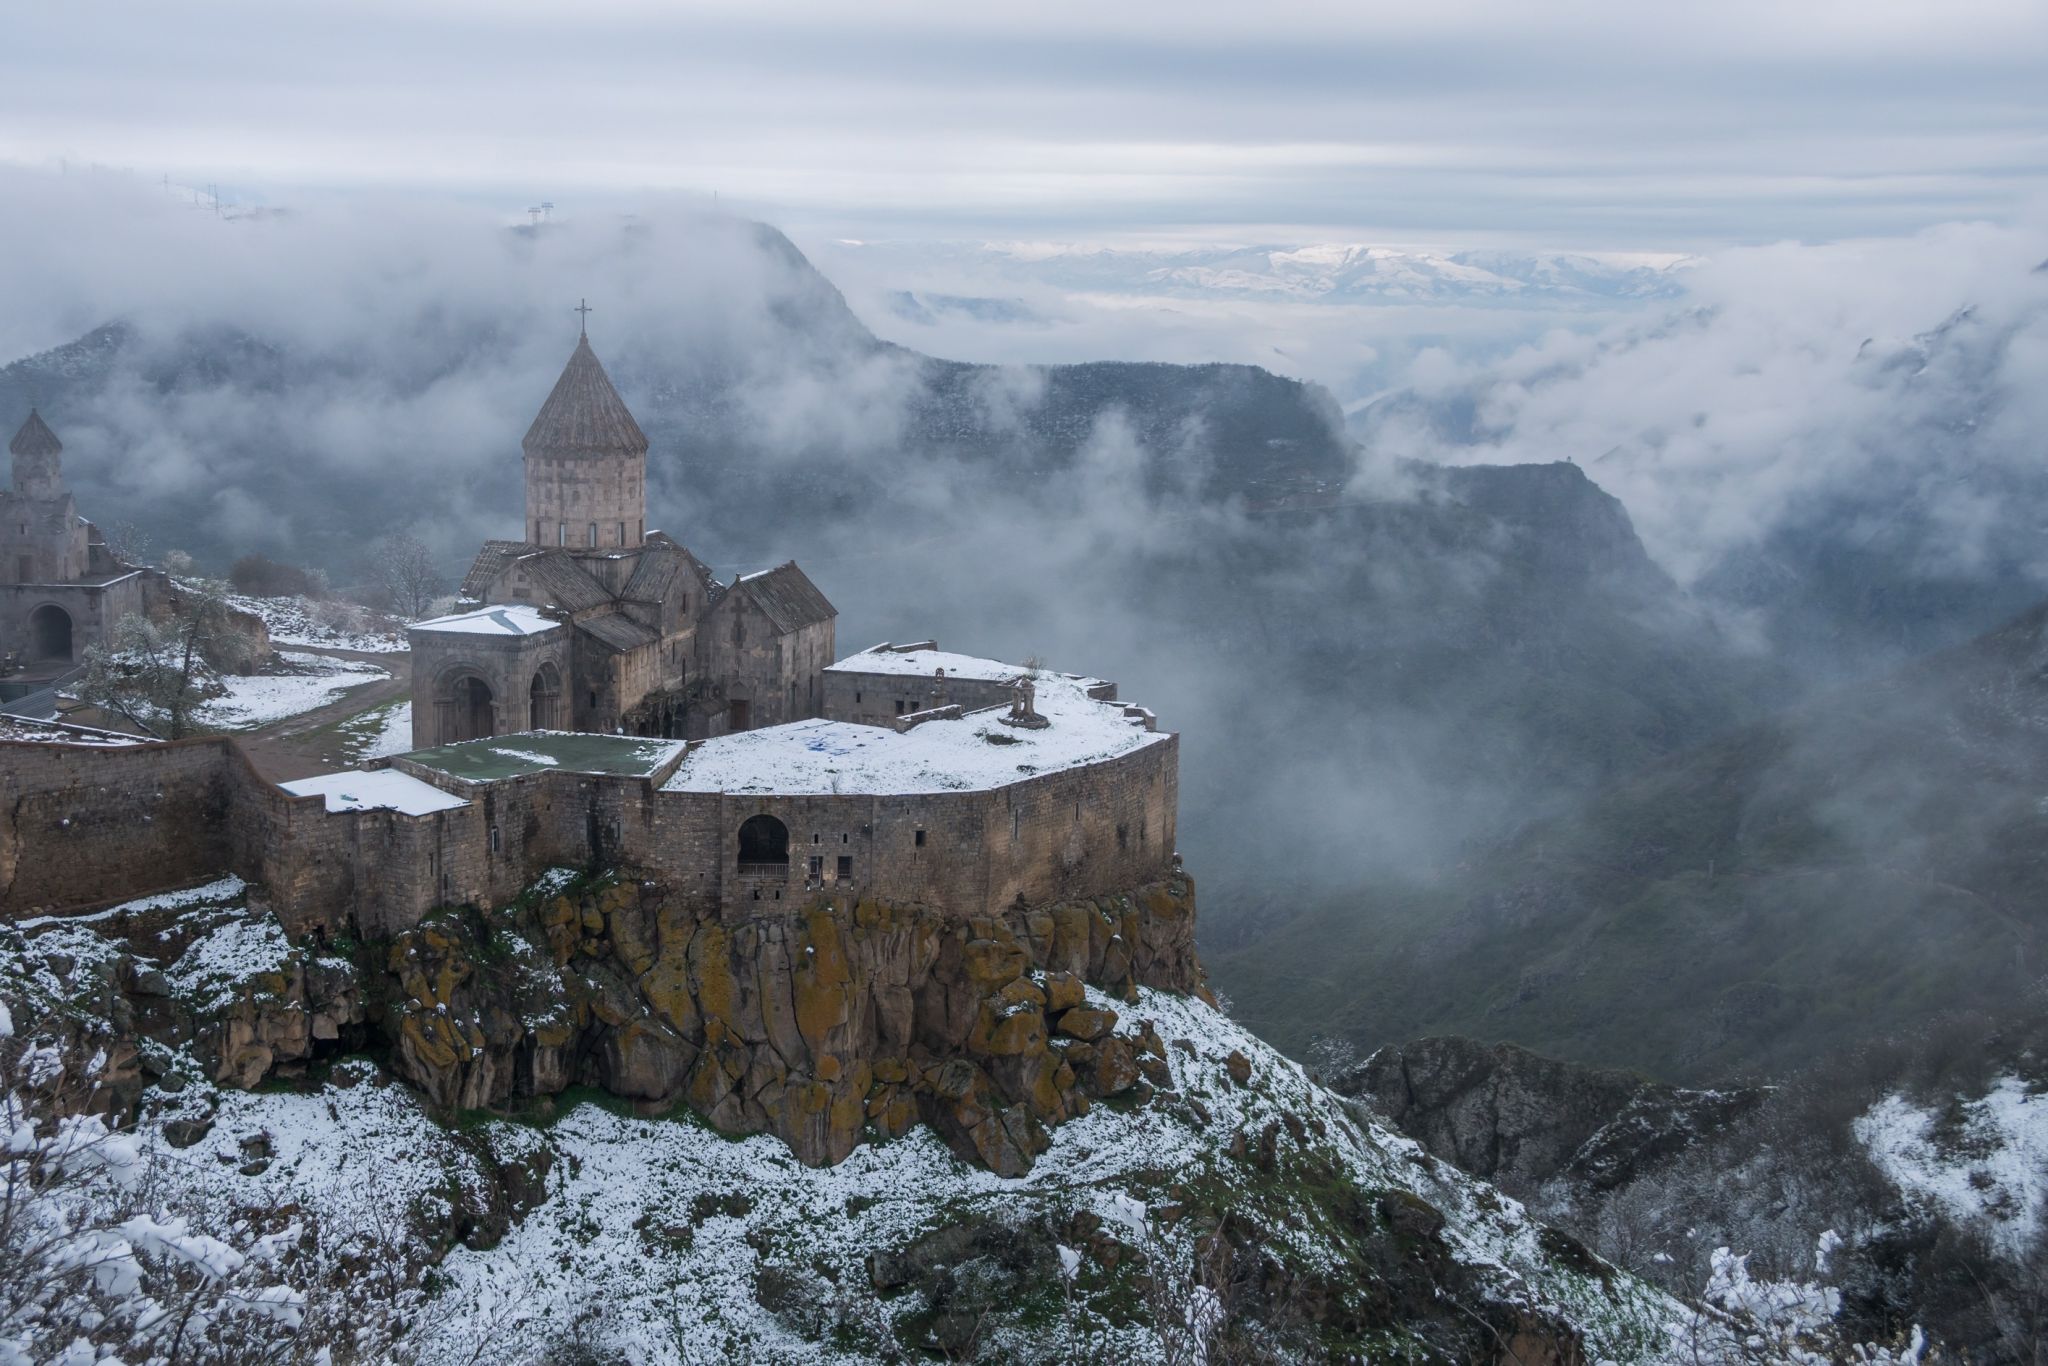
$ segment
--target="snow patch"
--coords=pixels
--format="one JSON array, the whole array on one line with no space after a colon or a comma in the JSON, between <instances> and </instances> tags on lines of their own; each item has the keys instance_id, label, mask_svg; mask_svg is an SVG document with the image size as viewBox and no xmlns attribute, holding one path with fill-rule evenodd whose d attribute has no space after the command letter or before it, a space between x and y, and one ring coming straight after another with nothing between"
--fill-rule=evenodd
<instances>
[{"instance_id":1,"label":"snow patch","mask_svg":"<svg viewBox=\"0 0 2048 1366\"><path fill-rule=\"evenodd\" d=\"M350 689L390 676L385 670L367 663L298 652L282 652L282 657L299 671L288 675L222 676L219 681L227 690L227 696L204 703L195 713L201 724L214 729L245 731L323 707Z\"/></svg>"},{"instance_id":2,"label":"snow patch","mask_svg":"<svg viewBox=\"0 0 2048 1366\"><path fill-rule=\"evenodd\" d=\"M1956 1099L1944 1112L1918 1106L1899 1094L1888 1095L1855 1121L1852 1128L1882 1173L1909 1200L1932 1206L1958 1222L1977 1226L2001 1255L2023 1264L2042 1244L2044 1214L2048 1214L2048 1095L2031 1089L2019 1077L2001 1076L1983 1096L1973 1100Z\"/></svg>"}]
</instances>

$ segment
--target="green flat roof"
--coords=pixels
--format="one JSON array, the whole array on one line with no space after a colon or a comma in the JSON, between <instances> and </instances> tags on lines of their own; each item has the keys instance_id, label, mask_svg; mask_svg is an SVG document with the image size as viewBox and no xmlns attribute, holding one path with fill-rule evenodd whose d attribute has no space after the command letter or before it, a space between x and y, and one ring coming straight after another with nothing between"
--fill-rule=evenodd
<instances>
[{"instance_id":1,"label":"green flat roof","mask_svg":"<svg viewBox=\"0 0 2048 1366\"><path fill-rule=\"evenodd\" d=\"M397 756L460 779L483 782L548 771L647 777L684 749L684 741L570 732L528 732L451 744Z\"/></svg>"}]
</instances>

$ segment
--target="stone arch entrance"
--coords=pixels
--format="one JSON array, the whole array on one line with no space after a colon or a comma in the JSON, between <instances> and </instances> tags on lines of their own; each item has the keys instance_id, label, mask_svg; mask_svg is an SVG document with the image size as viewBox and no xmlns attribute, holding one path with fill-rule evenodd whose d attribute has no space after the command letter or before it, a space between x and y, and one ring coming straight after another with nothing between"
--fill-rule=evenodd
<instances>
[{"instance_id":1,"label":"stone arch entrance","mask_svg":"<svg viewBox=\"0 0 2048 1366\"><path fill-rule=\"evenodd\" d=\"M32 661L70 662L74 656L72 617L63 609L52 603L34 609L29 618L30 657Z\"/></svg>"},{"instance_id":2,"label":"stone arch entrance","mask_svg":"<svg viewBox=\"0 0 2048 1366\"><path fill-rule=\"evenodd\" d=\"M740 827L738 833L738 866L741 873L751 872L781 874L787 871L789 834L785 824L773 816L761 814L748 818Z\"/></svg>"},{"instance_id":3,"label":"stone arch entrance","mask_svg":"<svg viewBox=\"0 0 2048 1366\"><path fill-rule=\"evenodd\" d=\"M497 732L493 693L487 682L473 671L457 670L445 675L435 693L437 729L436 743L450 743L493 736Z\"/></svg>"},{"instance_id":4,"label":"stone arch entrance","mask_svg":"<svg viewBox=\"0 0 2048 1366\"><path fill-rule=\"evenodd\" d=\"M532 678L529 689L529 728L535 730L562 728L561 705L563 688L560 672L552 662L542 663Z\"/></svg>"}]
</instances>

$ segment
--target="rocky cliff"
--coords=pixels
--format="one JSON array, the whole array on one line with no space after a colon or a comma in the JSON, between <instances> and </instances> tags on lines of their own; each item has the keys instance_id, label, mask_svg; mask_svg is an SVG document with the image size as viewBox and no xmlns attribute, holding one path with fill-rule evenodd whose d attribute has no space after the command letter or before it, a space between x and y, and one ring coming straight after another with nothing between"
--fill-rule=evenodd
<instances>
[{"instance_id":1,"label":"rocky cliff","mask_svg":"<svg viewBox=\"0 0 2048 1366\"><path fill-rule=\"evenodd\" d=\"M395 1069L448 1110L496 1107L585 1083L653 1107L686 1104L726 1134L773 1133L809 1164L840 1162L867 1133L897 1137L922 1117L962 1155L1005 1175L1022 1174L1047 1144L1046 1130L1112 1095L1150 1096L1165 1046L1152 1036L1139 1049L1110 1035L1117 1013L1086 1003L1089 985L1130 1001L1139 986L1200 993L1192 879L1182 875L1117 897L981 916L871 900L811 906L783 918L728 924L657 884L610 877L542 891L501 912L448 911L380 949L389 990L380 1015Z\"/></svg>"},{"instance_id":2,"label":"rocky cliff","mask_svg":"<svg viewBox=\"0 0 2048 1366\"><path fill-rule=\"evenodd\" d=\"M1768 1094L1764 1089L1694 1090L1661 1084L1622 1070L1595 1068L1545 1058L1511 1044L1486 1045L1466 1038L1438 1037L1378 1050L1365 1063L1331 1080L1334 1091L1365 1101L1435 1155L1526 1198L1556 1179L1593 1192L1623 1186L1756 1108Z\"/></svg>"}]
</instances>

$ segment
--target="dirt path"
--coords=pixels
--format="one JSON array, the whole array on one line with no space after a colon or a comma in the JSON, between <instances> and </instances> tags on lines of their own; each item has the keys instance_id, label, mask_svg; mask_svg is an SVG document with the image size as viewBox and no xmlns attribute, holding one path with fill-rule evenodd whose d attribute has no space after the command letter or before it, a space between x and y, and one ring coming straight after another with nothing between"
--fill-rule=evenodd
<instances>
[{"instance_id":1,"label":"dirt path","mask_svg":"<svg viewBox=\"0 0 2048 1366\"><path fill-rule=\"evenodd\" d=\"M409 696L411 685L410 653L373 653L291 644L290 651L369 663L387 671L392 676L352 689L330 704L236 735L260 774L275 783L350 767L351 761L343 750L346 740L336 729L338 724L367 710Z\"/></svg>"}]
</instances>

